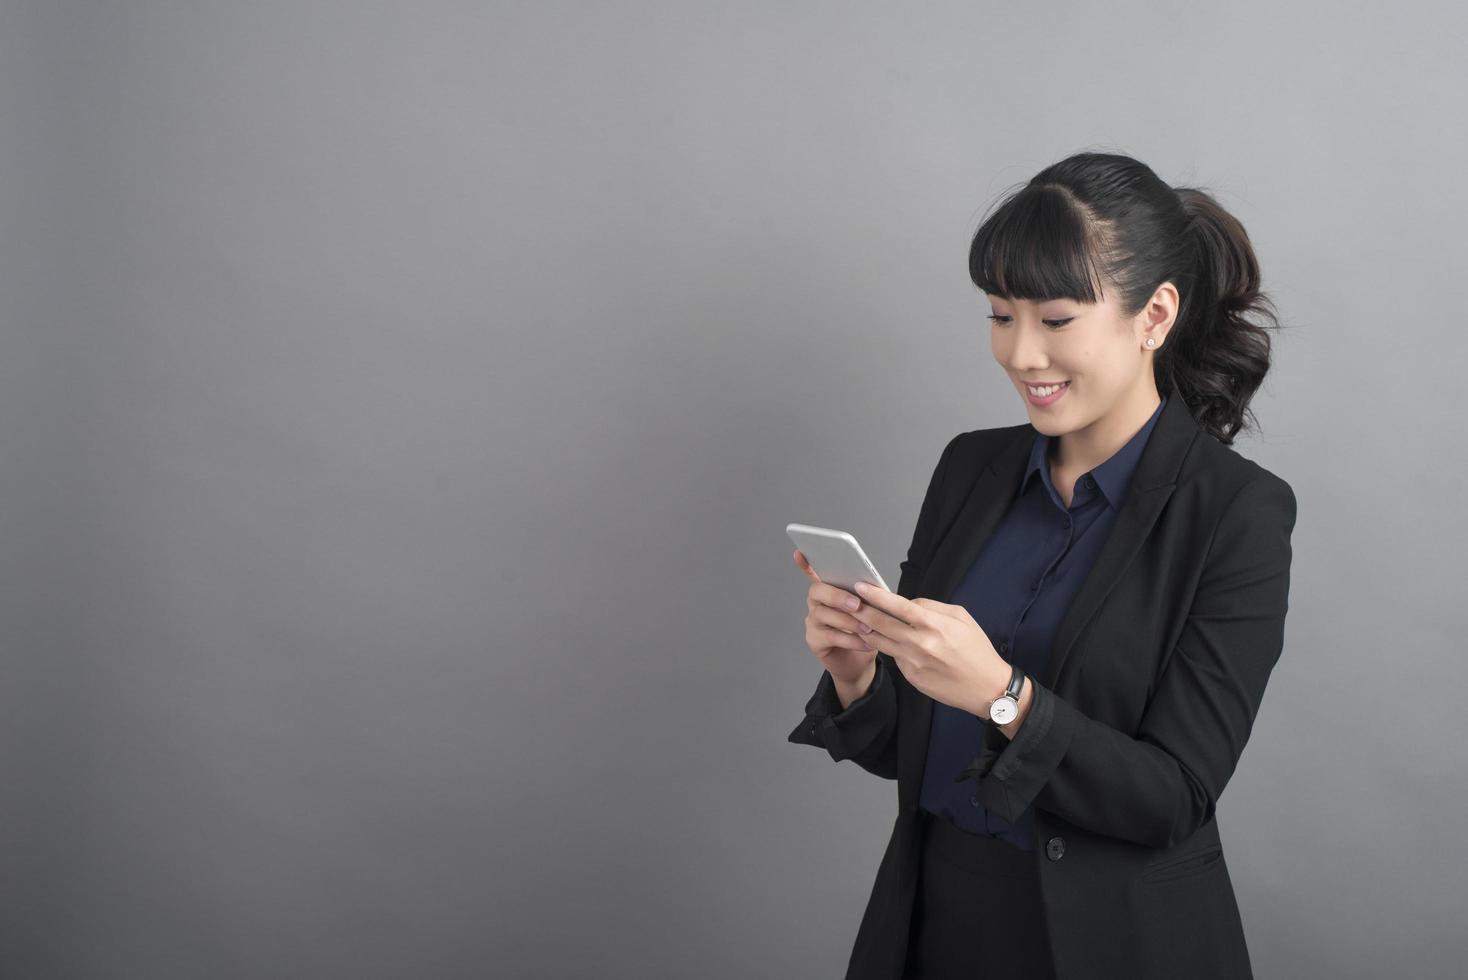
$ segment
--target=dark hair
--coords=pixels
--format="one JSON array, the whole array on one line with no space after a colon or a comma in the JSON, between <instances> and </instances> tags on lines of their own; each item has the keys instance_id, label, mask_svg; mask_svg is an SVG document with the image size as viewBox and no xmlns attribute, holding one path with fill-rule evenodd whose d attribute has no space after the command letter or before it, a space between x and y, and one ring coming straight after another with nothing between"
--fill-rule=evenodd
<instances>
[{"instance_id":1,"label":"dark hair","mask_svg":"<svg viewBox=\"0 0 1468 980\"><path fill-rule=\"evenodd\" d=\"M1000 204L974 234L969 260L971 279L982 291L1008 299L1044 300L1066 298L1085 303L1099 302L1104 283L1114 287L1124 316L1135 316L1164 281L1173 281L1181 297L1177 317L1162 348L1154 354L1154 379L1161 394L1175 385L1198 425L1227 446L1244 427L1248 405L1270 367L1271 340L1266 328L1279 326L1271 300L1261 292L1259 265L1243 225L1203 189L1169 186L1142 162L1120 154L1082 152L1047 167Z\"/></svg>"}]
</instances>

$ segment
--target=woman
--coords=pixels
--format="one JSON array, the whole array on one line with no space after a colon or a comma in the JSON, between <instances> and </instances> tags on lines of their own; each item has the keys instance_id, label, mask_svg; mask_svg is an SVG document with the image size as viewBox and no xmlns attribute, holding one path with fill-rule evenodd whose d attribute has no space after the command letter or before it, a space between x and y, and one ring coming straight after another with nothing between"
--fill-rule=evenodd
<instances>
[{"instance_id":1,"label":"woman","mask_svg":"<svg viewBox=\"0 0 1468 980\"><path fill-rule=\"evenodd\" d=\"M790 741L820 747L898 784L898 815L845 974L856 978L1247 978L1253 975L1214 812L1247 740L1283 641L1296 499L1288 483L1230 448L1269 366L1271 306L1260 291L1258 264L1243 227L1204 191L1169 187L1146 166L1123 155L1082 153L1046 168L1002 204L977 230L970 253L970 275L989 300L992 354L1028 410L1026 424L962 432L948 443L933 471L896 592L858 587L859 597L821 582L797 549L794 560L810 579L805 640L826 669Z\"/></svg>"}]
</instances>

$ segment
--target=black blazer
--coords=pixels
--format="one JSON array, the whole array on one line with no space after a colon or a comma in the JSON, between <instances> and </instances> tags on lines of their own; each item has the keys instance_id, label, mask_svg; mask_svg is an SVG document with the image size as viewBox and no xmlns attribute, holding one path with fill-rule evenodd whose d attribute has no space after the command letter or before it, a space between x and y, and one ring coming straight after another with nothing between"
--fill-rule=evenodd
<instances>
[{"instance_id":1,"label":"black blazer","mask_svg":"<svg viewBox=\"0 0 1468 980\"><path fill-rule=\"evenodd\" d=\"M993 729L988 747L974 762L981 804L1012 822L1030 805L1035 807L1036 859L1057 980L1235 980L1252 977L1242 924L1222 849L1214 808L1243 751L1283 642L1296 502L1289 484L1200 429L1174 387L1138 463L1113 528L1057 630L1048 667L1035 682L1035 700L1014 741ZM788 741L821 747L897 784L898 812L848 964L847 980L901 980L921 850L917 804L926 756L933 701L906 681L890 655L878 653L893 683L843 713L827 672ZM947 444L931 478L896 592L946 601L998 525L1023 473L1036 430L1028 423L961 433Z\"/></svg>"}]
</instances>

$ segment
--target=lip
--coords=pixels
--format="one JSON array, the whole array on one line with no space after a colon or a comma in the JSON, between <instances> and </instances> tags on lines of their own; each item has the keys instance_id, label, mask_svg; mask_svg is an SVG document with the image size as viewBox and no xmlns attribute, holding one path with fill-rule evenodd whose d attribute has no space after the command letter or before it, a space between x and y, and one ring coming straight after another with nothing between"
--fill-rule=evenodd
<instances>
[{"instance_id":1,"label":"lip","mask_svg":"<svg viewBox=\"0 0 1468 980\"><path fill-rule=\"evenodd\" d=\"M1064 396L1068 392L1070 385L1068 382L1059 382L1064 385L1060 390L1047 397L1041 398L1034 395L1029 391L1028 387L1025 388L1025 393L1030 404L1040 407L1048 406L1054 403Z\"/></svg>"}]
</instances>

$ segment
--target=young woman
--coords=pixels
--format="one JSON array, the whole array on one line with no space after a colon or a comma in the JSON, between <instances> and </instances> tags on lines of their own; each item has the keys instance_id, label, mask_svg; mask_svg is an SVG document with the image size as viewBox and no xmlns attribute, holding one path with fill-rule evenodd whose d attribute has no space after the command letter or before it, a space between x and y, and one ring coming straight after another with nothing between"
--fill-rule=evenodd
<instances>
[{"instance_id":1,"label":"young woman","mask_svg":"<svg viewBox=\"0 0 1468 980\"><path fill-rule=\"evenodd\" d=\"M1168 186L1141 162L1117 154L1081 153L1044 169L982 222L970 251L970 276L988 298L992 354L1029 414L1024 424L962 432L949 441L933 471L896 592L859 587L860 597L821 582L797 549L793 559L810 579L805 641L826 669L790 741L816 746L898 784L898 814L848 963L847 980L953 977L1160 980L1251 977L1249 957L1214 812L1240 757L1282 647L1296 502L1287 482L1230 448L1269 366L1272 314L1245 229L1206 192Z\"/></svg>"}]
</instances>

